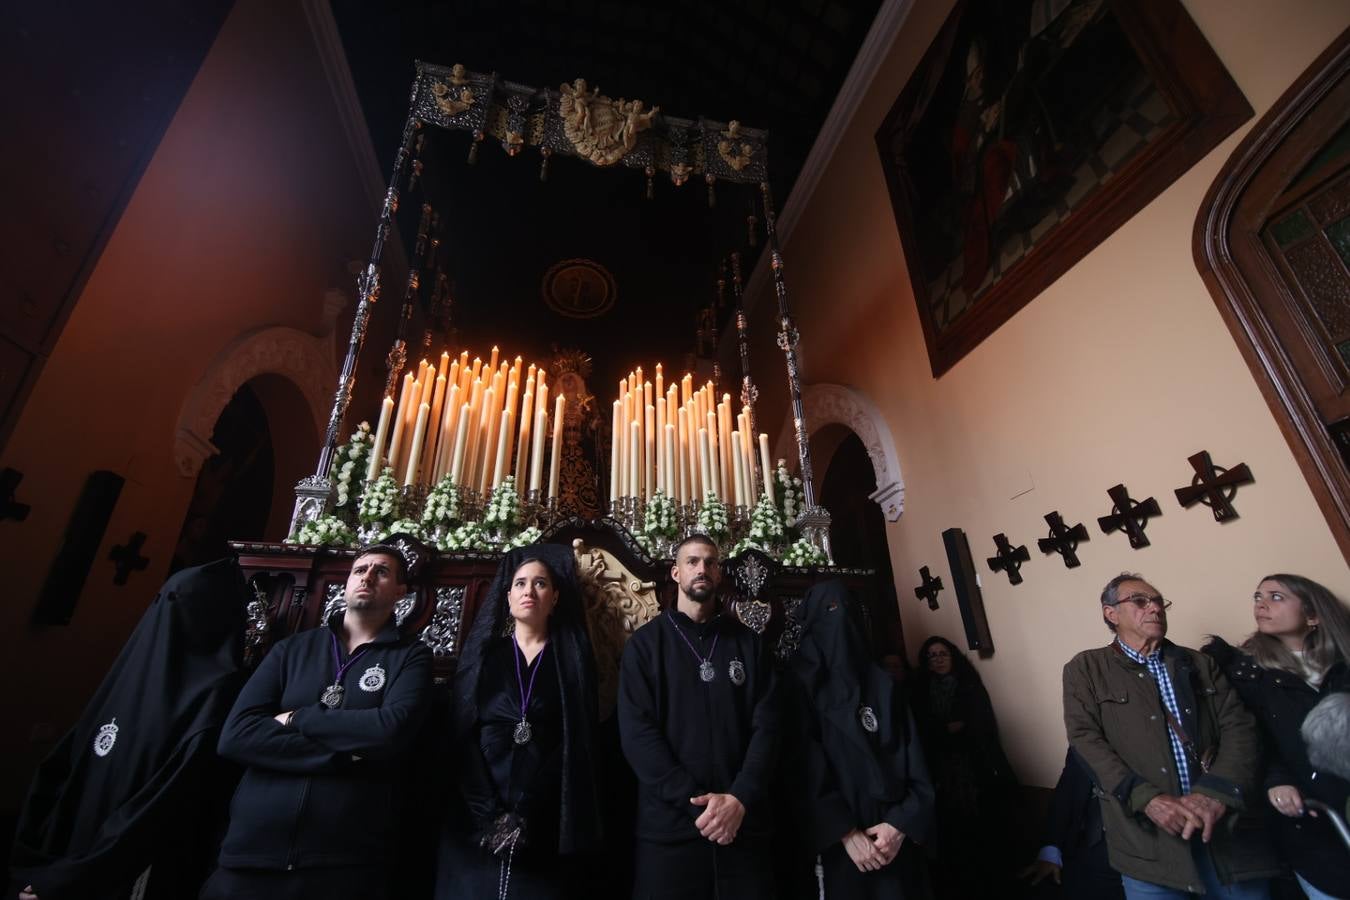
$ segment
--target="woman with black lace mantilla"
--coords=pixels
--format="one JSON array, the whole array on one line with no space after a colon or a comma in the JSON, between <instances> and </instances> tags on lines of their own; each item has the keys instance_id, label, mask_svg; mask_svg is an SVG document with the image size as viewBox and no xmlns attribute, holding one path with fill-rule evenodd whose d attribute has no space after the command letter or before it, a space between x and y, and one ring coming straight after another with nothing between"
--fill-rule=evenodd
<instances>
[{"instance_id":1,"label":"woman with black lace mantilla","mask_svg":"<svg viewBox=\"0 0 1350 900\"><path fill-rule=\"evenodd\" d=\"M580 892L576 855L599 845L600 828L591 749L597 702L595 675L573 555L568 547L535 545L508 552L466 637L455 681L450 722L452 765L463 807L445 827L439 851L436 898L558 898Z\"/></svg>"}]
</instances>

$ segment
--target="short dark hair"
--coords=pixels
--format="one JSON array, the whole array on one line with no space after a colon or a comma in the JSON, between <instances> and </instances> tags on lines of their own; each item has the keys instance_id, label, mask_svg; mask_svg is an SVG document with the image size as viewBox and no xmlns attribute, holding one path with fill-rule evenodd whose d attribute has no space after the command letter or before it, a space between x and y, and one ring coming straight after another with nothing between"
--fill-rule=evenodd
<instances>
[{"instance_id":1,"label":"short dark hair","mask_svg":"<svg viewBox=\"0 0 1350 900\"><path fill-rule=\"evenodd\" d=\"M674 546L672 554L673 559L678 563L680 551L687 545L696 543L705 545L711 547L718 552L719 558L721 552L720 548L716 542L707 534L699 532L691 534L680 541Z\"/></svg>"},{"instance_id":2,"label":"short dark hair","mask_svg":"<svg viewBox=\"0 0 1350 900\"><path fill-rule=\"evenodd\" d=\"M1350 694L1343 692L1335 692L1322 699L1306 716L1300 730L1306 746L1309 760L1316 767L1327 770L1343 778L1350 778L1350 765L1345 758L1344 749L1350 736Z\"/></svg>"},{"instance_id":3,"label":"short dark hair","mask_svg":"<svg viewBox=\"0 0 1350 900\"><path fill-rule=\"evenodd\" d=\"M1130 581L1137 581L1146 584L1150 583L1138 573L1123 572L1110 580L1102 590L1100 599L1103 609L1108 606L1115 606L1119 600L1119 587L1124 583ZM1111 632L1117 632L1117 627L1106 618L1103 611L1103 620Z\"/></svg>"},{"instance_id":4,"label":"short dark hair","mask_svg":"<svg viewBox=\"0 0 1350 900\"><path fill-rule=\"evenodd\" d=\"M353 567L357 560L369 555L385 555L391 557L397 561L395 576L398 584L407 584L409 576L409 567L408 562L401 548L393 544L376 542L359 549L353 559Z\"/></svg>"}]
</instances>

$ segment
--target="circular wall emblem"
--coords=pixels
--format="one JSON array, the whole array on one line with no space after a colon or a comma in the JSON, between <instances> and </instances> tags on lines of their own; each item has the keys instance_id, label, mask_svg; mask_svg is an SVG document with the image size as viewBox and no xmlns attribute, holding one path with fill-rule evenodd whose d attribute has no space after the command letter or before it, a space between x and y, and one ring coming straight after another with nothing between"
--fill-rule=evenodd
<instances>
[{"instance_id":1,"label":"circular wall emblem","mask_svg":"<svg viewBox=\"0 0 1350 900\"><path fill-rule=\"evenodd\" d=\"M544 276L542 284L542 298L548 307L558 314L572 318L585 319L601 316L614 306L617 294L616 281L610 272L598 263L587 259L573 259L560 262L551 267Z\"/></svg>"}]
</instances>

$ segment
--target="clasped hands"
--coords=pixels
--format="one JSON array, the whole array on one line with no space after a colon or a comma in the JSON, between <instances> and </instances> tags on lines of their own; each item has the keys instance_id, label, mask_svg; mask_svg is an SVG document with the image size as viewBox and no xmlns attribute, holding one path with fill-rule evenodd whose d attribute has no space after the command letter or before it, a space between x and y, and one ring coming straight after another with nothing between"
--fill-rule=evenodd
<instances>
[{"instance_id":1,"label":"clasped hands","mask_svg":"<svg viewBox=\"0 0 1350 900\"><path fill-rule=\"evenodd\" d=\"M1219 801L1204 795L1190 794L1179 797L1173 795L1161 794L1149 801L1143 812L1161 829L1184 840L1189 840L1197 831L1201 833L1202 841L1208 843L1212 837L1214 826L1228 809Z\"/></svg>"},{"instance_id":2,"label":"clasped hands","mask_svg":"<svg viewBox=\"0 0 1350 900\"><path fill-rule=\"evenodd\" d=\"M695 821L695 825L704 838L720 845L728 845L733 842L742 823L745 813L745 807L734 795L727 793L706 793L690 798L690 803L705 808Z\"/></svg>"},{"instance_id":3,"label":"clasped hands","mask_svg":"<svg viewBox=\"0 0 1350 900\"><path fill-rule=\"evenodd\" d=\"M899 851L905 839L905 834L888 823L883 822L866 829L853 829L845 835L842 841L846 851L858 870L863 872L876 871L891 863Z\"/></svg>"}]
</instances>

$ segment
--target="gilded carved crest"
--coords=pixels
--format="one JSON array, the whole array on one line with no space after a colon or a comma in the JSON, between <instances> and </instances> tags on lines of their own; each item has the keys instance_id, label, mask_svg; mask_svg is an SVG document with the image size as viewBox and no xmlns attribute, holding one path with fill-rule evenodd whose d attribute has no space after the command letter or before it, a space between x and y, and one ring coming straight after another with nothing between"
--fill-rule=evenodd
<instances>
[{"instance_id":1,"label":"gilded carved crest","mask_svg":"<svg viewBox=\"0 0 1350 900\"><path fill-rule=\"evenodd\" d=\"M620 658L627 640L636 629L661 614L654 582L643 582L603 549L589 547L579 538L573 543L596 666L599 694L599 711L601 720L606 719L614 712L617 696Z\"/></svg>"},{"instance_id":2,"label":"gilded carved crest","mask_svg":"<svg viewBox=\"0 0 1350 900\"><path fill-rule=\"evenodd\" d=\"M435 82L431 89L436 106L442 112L448 115L457 115L472 107L475 101L474 95L470 87L462 86L457 92L443 82Z\"/></svg>"},{"instance_id":3,"label":"gilded carved crest","mask_svg":"<svg viewBox=\"0 0 1350 900\"><path fill-rule=\"evenodd\" d=\"M650 127L659 107L646 110L642 100L614 100L599 94L598 88L591 90L584 79L577 78L573 83L560 85L560 114L565 135L580 155L599 167L615 164L635 147L638 134Z\"/></svg>"},{"instance_id":4,"label":"gilded carved crest","mask_svg":"<svg viewBox=\"0 0 1350 900\"><path fill-rule=\"evenodd\" d=\"M726 163L734 170L739 172L745 169L752 160L754 149L751 144L740 140L740 123L734 120L728 123L728 129L723 133L723 138L717 145L719 154Z\"/></svg>"}]
</instances>

